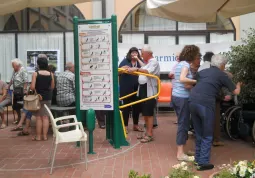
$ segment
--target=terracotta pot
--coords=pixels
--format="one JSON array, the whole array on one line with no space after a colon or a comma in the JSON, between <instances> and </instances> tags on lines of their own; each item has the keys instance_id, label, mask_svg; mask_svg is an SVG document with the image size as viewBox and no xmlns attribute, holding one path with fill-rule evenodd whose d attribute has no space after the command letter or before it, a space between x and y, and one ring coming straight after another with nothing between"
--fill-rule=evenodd
<instances>
[{"instance_id":1,"label":"terracotta pot","mask_svg":"<svg viewBox=\"0 0 255 178\"><path fill-rule=\"evenodd\" d=\"M219 173L220 172L216 172L212 174L208 177L211 178L215 178L213 177Z\"/></svg>"}]
</instances>

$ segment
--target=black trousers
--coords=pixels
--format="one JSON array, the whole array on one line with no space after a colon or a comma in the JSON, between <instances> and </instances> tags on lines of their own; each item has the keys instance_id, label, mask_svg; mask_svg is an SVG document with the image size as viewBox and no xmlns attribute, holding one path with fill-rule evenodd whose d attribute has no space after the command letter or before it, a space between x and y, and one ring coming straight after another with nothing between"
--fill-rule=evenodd
<instances>
[{"instance_id":1,"label":"black trousers","mask_svg":"<svg viewBox=\"0 0 255 178\"><path fill-rule=\"evenodd\" d=\"M95 112L97 120L98 120L98 124L101 126L105 125L105 121L106 111L100 110L96 110Z\"/></svg>"},{"instance_id":2,"label":"black trousers","mask_svg":"<svg viewBox=\"0 0 255 178\"><path fill-rule=\"evenodd\" d=\"M136 104L129 107L123 108L122 111L124 122L125 126L128 126L130 112L132 111L133 123L134 125L138 125L140 112L141 112L141 104L139 103L140 104ZM123 100L123 105L128 104L135 101L139 100L137 96L135 95L132 96Z\"/></svg>"}]
</instances>

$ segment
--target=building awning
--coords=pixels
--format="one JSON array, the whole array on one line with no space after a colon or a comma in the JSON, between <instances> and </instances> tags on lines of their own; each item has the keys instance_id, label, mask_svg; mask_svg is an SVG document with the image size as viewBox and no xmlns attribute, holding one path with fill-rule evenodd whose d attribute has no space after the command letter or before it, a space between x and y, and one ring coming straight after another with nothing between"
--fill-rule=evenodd
<instances>
[{"instance_id":1,"label":"building awning","mask_svg":"<svg viewBox=\"0 0 255 178\"><path fill-rule=\"evenodd\" d=\"M216 21L217 15L227 18L238 16L249 13L255 12L255 0L147 0L147 4L146 8L147 12L151 15L169 19L172 20L184 22L212 22Z\"/></svg>"}]
</instances>

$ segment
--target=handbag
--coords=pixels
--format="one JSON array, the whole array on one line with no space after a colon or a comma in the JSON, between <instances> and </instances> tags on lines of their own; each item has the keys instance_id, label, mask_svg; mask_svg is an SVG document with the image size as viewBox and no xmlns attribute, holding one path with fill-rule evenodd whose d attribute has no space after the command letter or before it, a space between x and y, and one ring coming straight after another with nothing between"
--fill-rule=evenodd
<instances>
[{"instance_id":1,"label":"handbag","mask_svg":"<svg viewBox=\"0 0 255 178\"><path fill-rule=\"evenodd\" d=\"M24 106L23 104L24 109L28 110L29 111L38 111L41 107L40 101L41 99L41 95L37 94L36 90L34 93L35 94L30 94L30 95L28 94L24 96Z\"/></svg>"}]
</instances>

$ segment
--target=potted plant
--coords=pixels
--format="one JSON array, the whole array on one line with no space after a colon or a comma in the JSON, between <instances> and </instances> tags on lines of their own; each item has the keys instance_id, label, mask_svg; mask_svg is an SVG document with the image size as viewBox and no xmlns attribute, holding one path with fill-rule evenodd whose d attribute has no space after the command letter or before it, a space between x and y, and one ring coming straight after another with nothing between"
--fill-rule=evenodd
<instances>
[{"instance_id":1,"label":"potted plant","mask_svg":"<svg viewBox=\"0 0 255 178\"><path fill-rule=\"evenodd\" d=\"M239 104L242 104L244 110L254 110L255 112L255 29L250 28L247 32L246 30L247 37L244 39L242 39L242 44L240 45L235 46L231 46L231 50L227 53L225 53L229 59L229 71L234 75L233 80L236 82L242 82L243 84L240 95L239 94L238 100Z\"/></svg>"},{"instance_id":2,"label":"potted plant","mask_svg":"<svg viewBox=\"0 0 255 178\"><path fill-rule=\"evenodd\" d=\"M240 161L233 164L234 165L227 164L229 165L224 164L220 167L220 171L211 175L210 178L255 178L255 161L251 161L243 160L245 161Z\"/></svg>"},{"instance_id":3,"label":"potted plant","mask_svg":"<svg viewBox=\"0 0 255 178\"><path fill-rule=\"evenodd\" d=\"M173 168L165 178L201 178L197 175L196 174L194 170L194 166L195 167L193 162L189 163L191 164L184 162L181 163L176 165L175 165L171 168Z\"/></svg>"}]
</instances>

